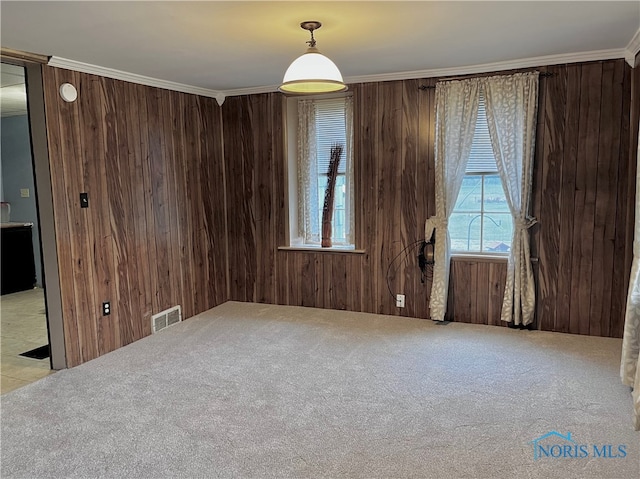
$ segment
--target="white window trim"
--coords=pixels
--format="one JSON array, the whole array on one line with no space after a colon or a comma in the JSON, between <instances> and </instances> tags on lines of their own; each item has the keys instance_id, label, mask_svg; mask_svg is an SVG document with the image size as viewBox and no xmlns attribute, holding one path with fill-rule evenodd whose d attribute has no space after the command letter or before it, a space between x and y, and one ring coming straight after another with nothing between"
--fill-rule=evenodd
<instances>
[{"instance_id":1,"label":"white window trim","mask_svg":"<svg viewBox=\"0 0 640 479\"><path fill-rule=\"evenodd\" d=\"M470 257L474 256L481 257L485 257L508 258L510 252L481 251L462 249L451 249L451 256L459 256ZM482 236L484 217L485 214L499 213L502 214L503 212L490 212L485 211L484 200L484 179L483 177L482 188L482 196L483 200L481 206L480 211L460 210L454 210L453 213L460 213L467 214L476 213L482 215L480 227L481 235L481 246L482 244ZM495 176L499 176L497 169L494 171L486 171L470 173L465 173L465 176L475 176L484 177L490 175Z\"/></svg>"},{"instance_id":2,"label":"white window trim","mask_svg":"<svg viewBox=\"0 0 640 479\"><path fill-rule=\"evenodd\" d=\"M287 174L288 212L287 218L289 222L288 229L287 245L278 249L299 250L315 250L343 252L352 252L363 253L355 248L355 244L342 244L324 248L320 245L306 243L298 230L298 175L297 148L298 136L297 132L298 116L298 101L302 98L298 96L286 97L286 122L285 120L287 155ZM304 95L305 100L341 98L353 95L349 91L335 94L313 95ZM352 207L350 214L354 214Z\"/></svg>"}]
</instances>

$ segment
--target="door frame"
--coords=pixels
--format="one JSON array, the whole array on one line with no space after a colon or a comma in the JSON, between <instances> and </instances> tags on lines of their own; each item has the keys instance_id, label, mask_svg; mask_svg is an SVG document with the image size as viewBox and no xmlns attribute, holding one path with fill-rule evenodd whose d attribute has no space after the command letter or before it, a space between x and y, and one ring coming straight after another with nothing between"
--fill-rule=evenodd
<instances>
[{"instance_id":1,"label":"door frame","mask_svg":"<svg viewBox=\"0 0 640 479\"><path fill-rule=\"evenodd\" d=\"M40 233L40 244L47 325L50 349L50 364L52 369L58 370L67 368L63 317L54 212L46 125L42 65L47 63L47 57L2 49L1 62L24 67L33 170L36 192L36 204Z\"/></svg>"}]
</instances>

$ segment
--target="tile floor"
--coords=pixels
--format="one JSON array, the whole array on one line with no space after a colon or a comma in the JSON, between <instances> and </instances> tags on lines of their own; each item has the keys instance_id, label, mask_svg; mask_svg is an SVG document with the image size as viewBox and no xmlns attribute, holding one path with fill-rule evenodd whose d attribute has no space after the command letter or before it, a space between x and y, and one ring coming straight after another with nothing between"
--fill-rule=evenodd
<instances>
[{"instance_id":1,"label":"tile floor","mask_svg":"<svg viewBox=\"0 0 640 479\"><path fill-rule=\"evenodd\" d=\"M33 382L55 372L50 369L49 358L38 360L24 357L19 354L47 344L48 343L44 296L44 289L37 288L33 290L24 291L0 296L0 393L5 393Z\"/></svg>"}]
</instances>

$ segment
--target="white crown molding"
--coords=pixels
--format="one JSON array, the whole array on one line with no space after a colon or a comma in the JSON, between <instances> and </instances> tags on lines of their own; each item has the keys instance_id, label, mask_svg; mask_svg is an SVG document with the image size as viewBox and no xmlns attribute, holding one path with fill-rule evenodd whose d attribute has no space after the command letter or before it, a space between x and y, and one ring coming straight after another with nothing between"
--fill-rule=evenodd
<instances>
[{"instance_id":1,"label":"white crown molding","mask_svg":"<svg viewBox=\"0 0 640 479\"><path fill-rule=\"evenodd\" d=\"M633 62L640 47L640 29L626 48L534 57L509 61L498 62L458 67L379 74L345 77L345 83L349 84L438 77L456 76L550 65L625 58L628 63L633 52ZM225 97L266 93L278 91L278 85L242 88L219 91L177 83L66 59L53 56L48 64L52 66L150 86L215 98L219 105L223 105Z\"/></svg>"},{"instance_id":2,"label":"white crown molding","mask_svg":"<svg viewBox=\"0 0 640 479\"><path fill-rule=\"evenodd\" d=\"M269 93L273 92L278 91L279 85L267 85L269 86L253 87L242 88L236 89L224 90L223 92L225 96L237 96L254 94Z\"/></svg>"},{"instance_id":3,"label":"white crown molding","mask_svg":"<svg viewBox=\"0 0 640 479\"><path fill-rule=\"evenodd\" d=\"M635 67L635 59L640 51L640 27L634 35L625 49L626 55L625 53L625 58L627 62L631 67Z\"/></svg>"},{"instance_id":4,"label":"white crown molding","mask_svg":"<svg viewBox=\"0 0 640 479\"><path fill-rule=\"evenodd\" d=\"M91 74L138 84L198 95L206 97L215 98L221 106L224 101L225 96L224 92L159 79L90 64L53 56L49 60L48 65L55 67Z\"/></svg>"},{"instance_id":5,"label":"white crown molding","mask_svg":"<svg viewBox=\"0 0 640 479\"><path fill-rule=\"evenodd\" d=\"M625 54L625 49L612 49L577 53L542 56L515 60L458 67L403 72L375 75L367 75L350 77L346 79L348 83L373 82L411 79L455 76L525 68L538 67L560 64L624 58Z\"/></svg>"},{"instance_id":6,"label":"white crown molding","mask_svg":"<svg viewBox=\"0 0 640 479\"><path fill-rule=\"evenodd\" d=\"M437 77L456 76L479 73L545 66L550 65L593 61L626 58L626 49L611 49L576 53L542 56L515 60L459 67L412 71L345 77L345 83L349 84L400 80ZM223 93L227 96L234 96L273 92L278 90L278 85L260 87L226 90Z\"/></svg>"}]
</instances>

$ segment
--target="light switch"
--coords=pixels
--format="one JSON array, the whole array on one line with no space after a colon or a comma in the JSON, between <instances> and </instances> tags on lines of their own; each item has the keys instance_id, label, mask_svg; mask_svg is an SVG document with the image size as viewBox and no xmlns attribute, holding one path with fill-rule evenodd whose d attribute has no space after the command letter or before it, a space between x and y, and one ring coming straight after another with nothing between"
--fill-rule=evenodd
<instances>
[{"instance_id":1,"label":"light switch","mask_svg":"<svg viewBox=\"0 0 640 479\"><path fill-rule=\"evenodd\" d=\"M22 198L26 198L30 197L30 190L27 188L24 188L20 189L20 194Z\"/></svg>"}]
</instances>

